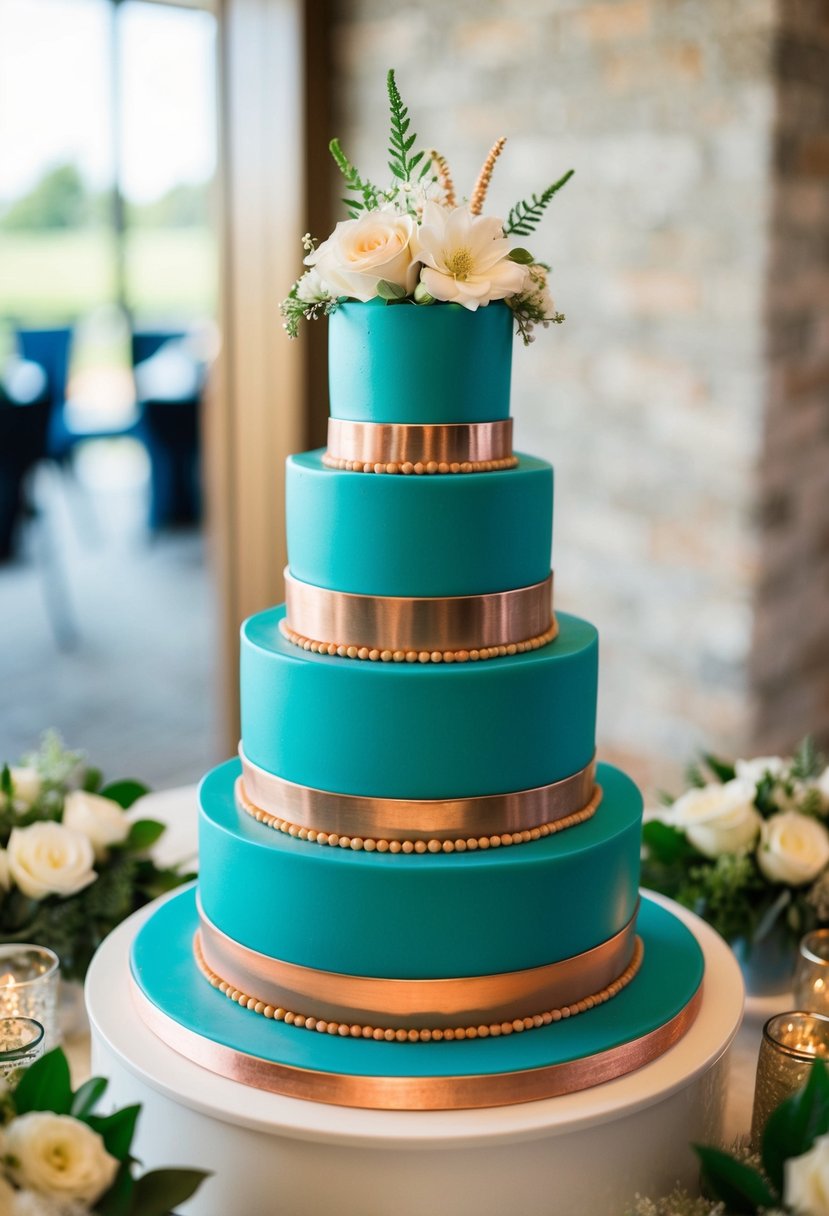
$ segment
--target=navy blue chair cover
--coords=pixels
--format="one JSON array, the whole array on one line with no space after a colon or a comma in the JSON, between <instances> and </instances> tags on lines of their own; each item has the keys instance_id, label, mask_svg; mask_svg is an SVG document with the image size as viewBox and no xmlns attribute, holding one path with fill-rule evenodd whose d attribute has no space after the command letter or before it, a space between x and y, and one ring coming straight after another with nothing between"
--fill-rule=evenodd
<instances>
[{"instance_id":1,"label":"navy blue chair cover","mask_svg":"<svg viewBox=\"0 0 829 1216\"><path fill-rule=\"evenodd\" d=\"M68 327L30 328L17 327L15 331L19 353L23 359L39 364L45 372L48 389L49 419L47 445L48 455L56 459L64 459L72 447L73 438L65 419L65 408L72 339L72 329Z\"/></svg>"}]
</instances>

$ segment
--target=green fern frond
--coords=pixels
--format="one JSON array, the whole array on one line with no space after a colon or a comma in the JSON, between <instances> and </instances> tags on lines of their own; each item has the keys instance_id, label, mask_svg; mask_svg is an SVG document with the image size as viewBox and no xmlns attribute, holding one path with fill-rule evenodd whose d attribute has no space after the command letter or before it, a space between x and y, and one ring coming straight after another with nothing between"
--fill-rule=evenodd
<instances>
[{"instance_id":1,"label":"green fern frond","mask_svg":"<svg viewBox=\"0 0 829 1216\"><path fill-rule=\"evenodd\" d=\"M361 198L346 198L342 200L349 212L351 218L357 218L358 213L364 209L371 210L378 207L380 192L379 188L369 181L363 179L343 151L337 138L330 140L329 149L334 160L341 172L350 190Z\"/></svg>"},{"instance_id":2,"label":"green fern frond","mask_svg":"<svg viewBox=\"0 0 829 1216\"><path fill-rule=\"evenodd\" d=\"M823 762L812 736L807 736L799 745L792 760L791 771L792 777L797 780L808 780L818 776L822 769Z\"/></svg>"},{"instance_id":3,"label":"green fern frond","mask_svg":"<svg viewBox=\"0 0 829 1216\"><path fill-rule=\"evenodd\" d=\"M415 133L408 135L410 124L407 107L403 103L395 78L394 69L388 69L387 82L390 110L390 124L389 169L395 177L404 182L411 182L414 170L423 162L425 154L422 150L410 155L417 138ZM421 167L418 180L425 176L431 166L431 160L427 158Z\"/></svg>"},{"instance_id":4,"label":"green fern frond","mask_svg":"<svg viewBox=\"0 0 829 1216\"><path fill-rule=\"evenodd\" d=\"M530 200L522 200L510 209L504 228L505 235L528 235L533 232L541 220L545 209L555 195L569 180L574 175L574 170L569 170L556 182L547 187L540 196L533 193Z\"/></svg>"}]
</instances>

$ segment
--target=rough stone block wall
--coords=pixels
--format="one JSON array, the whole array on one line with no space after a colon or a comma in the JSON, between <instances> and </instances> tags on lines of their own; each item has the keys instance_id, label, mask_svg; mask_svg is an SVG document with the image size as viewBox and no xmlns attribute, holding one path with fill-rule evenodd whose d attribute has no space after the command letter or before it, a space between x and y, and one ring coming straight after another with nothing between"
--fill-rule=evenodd
<instances>
[{"instance_id":1,"label":"rough stone block wall","mask_svg":"<svg viewBox=\"0 0 829 1216\"><path fill-rule=\"evenodd\" d=\"M825 508L827 417L820 404L828 376L829 321L813 319L817 247L826 237L825 114L795 83L782 100L794 129L805 106L815 127L802 142L775 133L781 19L772 0L610 0L466 0L389 3L384 0L339 0L334 7L334 129L351 157L371 176L383 176L386 127L385 69L394 66L417 133L449 158L459 190L468 192L493 139L508 136L485 210L497 215L573 166L576 177L554 201L536 235L523 241L553 266L553 295L568 321L514 352L513 403L519 448L548 457L556 467L554 547L557 604L594 620L602 636L599 748L627 764L647 787L676 786L683 765L699 746L744 754L762 739L788 744L802 729L827 722L825 654L822 695L808 686L808 661L816 662L827 631L815 622L808 642L781 653L779 631L826 593L827 527ZM786 683L792 662L799 665L789 696L799 713L797 729L781 729L768 694ZM787 274L774 317L769 309L774 269L796 248L800 272ZM803 183L774 186L788 155L800 163ZM821 551L823 585L799 559ZM785 585L794 564L803 589L794 606ZM800 476L800 444L814 444L808 475Z\"/></svg>"},{"instance_id":2,"label":"rough stone block wall","mask_svg":"<svg viewBox=\"0 0 829 1216\"><path fill-rule=\"evenodd\" d=\"M766 290L768 389L764 442L759 466L760 494L761 564L756 592L750 670L754 708L753 735L765 749L785 748L791 739L818 729L825 743L829 734L829 10L825 3L799 1L781 5L773 58L778 101L774 134L772 216Z\"/></svg>"}]
</instances>

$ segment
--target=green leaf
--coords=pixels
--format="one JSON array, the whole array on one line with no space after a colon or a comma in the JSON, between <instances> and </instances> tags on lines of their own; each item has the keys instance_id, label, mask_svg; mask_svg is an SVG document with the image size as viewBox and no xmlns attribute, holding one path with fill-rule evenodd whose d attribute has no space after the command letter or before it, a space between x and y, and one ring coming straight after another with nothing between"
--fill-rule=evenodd
<instances>
[{"instance_id":1,"label":"green leaf","mask_svg":"<svg viewBox=\"0 0 829 1216\"><path fill-rule=\"evenodd\" d=\"M534 263L534 257L528 250L519 247L510 251L508 255L509 260L522 265L530 265Z\"/></svg>"},{"instance_id":2,"label":"green leaf","mask_svg":"<svg viewBox=\"0 0 829 1216\"><path fill-rule=\"evenodd\" d=\"M100 769L92 767L88 767L85 772L82 785L83 790L90 793L95 793L99 792L103 779L103 775Z\"/></svg>"},{"instance_id":3,"label":"green leaf","mask_svg":"<svg viewBox=\"0 0 829 1216\"><path fill-rule=\"evenodd\" d=\"M139 799L149 792L149 788L136 780L123 780L111 783L100 790L100 796L108 798L114 801L125 810L132 806Z\"/></svg>"},{"instance_id":4,"label":"green leaf","mask_svg":"<svg viewBox=\"0 0 829 1216\"><path fill-rule=\"evenodd\" d=\"M108 1084L107 1079L99 1077L92 1077L82 1084L73 1095L69 1113L74 1117L79 1119L91 1113L107 1088Z\"/></svg>"},{"instance_id":5,"label":"green leaf","mask_svg":"<svg viewBox=\"0 0 829 1216\"><path fill-rule=\"evenodd\" d=\"M133 1105L122 1109L108 1116L87 1115L83 1121L102 1136L107 1151L119 1161L124 1161L128 1157L135 1131L136 1123L141 1110L140 1105Z\"/></svg>"},{"instance_id":6,"label":"green leaf","mask_svg":"<svg viewBox=\"0 0 829 1216\"><path fill-rule=\"evenodd\" d=\"M5 799L11 799L13 792L13 786L10 768L7 763L3 765L2 774L0 777L0 791Z\"/></svg>"},{"instance_id":7,"label":"green leaf","mask_svg":"<svg viewBox=\"0 0 829 1216\"><path fill-rule=\"evenodd\" d=\"M782 1190L785 1160L808 1153L816 1138L829 1133L829 1073L824 1062L818 1059L812 1066L805 1087L784 1102L771 1114L763 1134L761 1154L764 1169L778 1190Z\"/></svg>"},{"instance_id":8,"label":"green leaf","mask_svg":"<svg viewBox=\"0 0 829 1216\"><path fill-rule=\"evenodd\" d=\"M129 833L122 847L129 851L144 851L150 848L160 837L166 829L166 825L157 821L148 819L144 820L138 820L131 824Z\"/></svg>"},{"instance_id":9,"label":"green leaf","mask_svg":"<svg viewBox=\"0 0 829 1216\"><path fill-rule=\"evenodd\" d=\"M380 280L377 285L377 293L380 298L386 300L399 300L405 298L407 294L406 289L401 285L384 280Z\"/></svg>"},{"instance_id":10,"label":"green leaf","mask_svg":"<svg viewBox=\"0 0 829 1216\"><path fill-rule=\"evenodd\" d=\"M715 756L709 753L704 753L703 758L704 762L717 779L722 783L726 783L734 779L736 775L736 770L733 764L722 760Z\"/></svg>"},{"instance_id":11,"label":"green leaf","mask_svg":"<svg viewBox=\"0 0 829 1216\"><path fill-rule=\"evenodd\" d=\"M133 1209L135 1216L168 1216L179 1204L183 1203L193 1195L205 1179L210 1176L210 1172L191 1169L161 1169L147 1173L136 1181L134 1194Z\"/></svg>"},{"instance_id":12,"label":"green leaf","mask_svg":"<svg viewBox=\"0 0 829 1216\"><path fill-rule=\"evenodd\" d=\"M708 1189L727 1206L728 1210L736 1214L753 1214L759 1209L776 1207L780 1197L773 1193L760 1173L746 1164L735 1159L728 1154L716 1148L694 1145L694 1149L702 1164L704 1179Z\"/></svg>"},{"instance_id":13,"label":"green leaf","mask_svg":"<svg viewBox=\"0 0 829 1216\"><path fill-rule=\"evenodd\" d=\"M59 1114L71 1113L72 1096L69 1066L65 1054L59 1047L42 1056L23 1073L14 1092L14 1102L17 1113L23 1114L35 1111L47 1111Z\"/></svg>"},{"instance_id":14,"label":"green leaf","mask_svg":"<svg viewBox=\"0 0 829 1216\"><path fill-rule=\"evenodd\" d=\"M682 831L660 820L654 819L643 824L642 834L643 842L654 859L665 865L672 865L687 859L699 857L696 849L690 844Z\"/></svg>"},{"instance_id":15,"label":"green leaf","mask_svg":"<svg viewBox=\"0 0 829 1216\"><path fill-rule=\"evenodd\" d=\"M133 1216L136 1212L134 1205L135 1182L132 1177L131 1170L131 1162L127 1160L121 1164L113 1184L103 1197L97 1201L94 1211L96 1216Z\"/></svg>"}]
</instances>

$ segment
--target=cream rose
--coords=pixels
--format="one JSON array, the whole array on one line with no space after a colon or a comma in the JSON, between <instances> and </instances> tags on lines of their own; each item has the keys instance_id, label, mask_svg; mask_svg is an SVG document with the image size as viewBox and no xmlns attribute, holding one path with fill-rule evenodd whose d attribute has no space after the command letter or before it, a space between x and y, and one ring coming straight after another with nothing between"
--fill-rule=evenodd
<instances>
[{"instance_id":1,"label":"cream rose","mask_svg":"<svg viewBox=\"0 0 829 1216\"><path fill-rule=\"evenodd\" d=\"M738 759L735 763L735 771L738 778L750 781L756 786L766 775L776 779L784 776L788 764L783 758L776 756L767 756L746 760Z\"/></svg>"},{"instance_id":2,"label":"cream rose","mask_svg":"<svg viewBox=\"0 0 829 1216\"><path fill-rule=\"evenodd\" d=\"M784 1198L787 1208L808 1216L829 1216L829 1136L825 1135L816 1139L811 1149L803 1155L787 1160L784 1167Z\"/></svg>"},{"instance_id":3,"label":"cream rose","mask_svg":"<svg viewBox=\"0 0 829 1216\"><path fill-rule=\"evenodd\" d=\"M27 827L12 829L7 850L10 873L14 882L29 898L42 899L53 894L66 897L75 894L96 880L93 846L86 835L56 822L37 822Z\"/></svg>"},{"instance_id":4,"label":"cream rose","mask_svg":"<svg viewBox=\"0 0 829 1216\"><path fill-rule=\"evenodd\" d=\"M14 1202L16 1193L9 1183L0 1174L0 1216L10 1216L14 1211Z\"/></svg>"},{"instance_id":5,"label":"cream rose","mask_svg":"<svg viewBox=\"0 0 829 1216\"><path fill-rule=\"evenodd\" d=\"M9 1209L9 1216L89 1216L89 1207L85 1204L72 1202L68 1204L63 1202L50 1199L43 1195L31 1190L15 1192L13 1204ZM0 1216L6 1211L0 1205Z\"/></svg>"},{"instance_id":6,"label":"cream rose","mask_svg":"<svg viewBox=\"0 0 829 1216\"><path fill-rule=\"evenodd\" d=\"M100 861L106 858L109 846L124 842L129 833L130 823L119 804L108 798L78 790L70 792L65 798L62 823L66 827L82 833L92 844L96 860Z\"/></svg>"},{"instance_id":7,"label":"cream rose","mask_svg":"<svg viewBox=\"0 0 829 1216\"><path fill-rule=\"evenodd\" d=\"M13 797L15 802L27 808L33 805L39 796L42 786L42 781L36 769L30 766L23 767L10 767L10 773Z\"/></svg>"},{"instance_id":8,"label":"cream rose","mask_svg":"<svg viewBox=\"0 0 829 1216\"><path fill-rule=\"evenodd\" d=\"M0 848L0 895L9 890L12 882L8 857L6 850Z\"/></svg>"},{"instance_id":9,"label":"cream rose","mask_svg":"<svg viewBox=\"0 0 829 1216\"><path fill-rule=\"evenodd\" d=\"M707 857L714 858L722 854L745 852L754 845L761 828L761 818L753 804L755 788L751 782L736 779L723 784L711 784L699 789L691 789L674 802L666 817L666 821L683 831L694 846Z\"/></svg>"},{"instance_id":10,"label":"cream rose","mask_svg":"<svg viewBox=\"0 0 829 1216\"><path fill-rule=\"evenodd\" d=\"M816 785L821 795L823 803L825 807L829 807L829 766L827 766L817 780Z\"/></svg>"},{"instance_id":11,"label":"cream rose","mask_svg":"<svg viewBox=\"0 0 829 1216\"><path fill-rule=\"evenodd\" d=\"M324 284L317 269L313 267L302 275L297 284L297 297L302 301L309 304L321 302L331 298L331 294Z\"/></svg>"},{"instance_id":12,"label":"cream rose","mask_svg":"<svg viewBox=\"0 0 829 1216\"><path fill-rule=\"evenodd\" d=\"M757 857L759 868L770 881L795 886L813 881L829 862L829 834L824 826L816 820L795 811L788 811L776 814L764 822Z\"/></svg>"},{"instance_id":13,"label":"cream rose","mask_svg":"<svg viewBox=\"0 0 829 1216\"><path fill-rule=\"evenodd\" d=\"M509 260L510 244L503 234L503 222L495 217L474 216L465 206L449 209L431 201L424 206L422 221L416 237L417 258L424 264L419 277L426 290L437 300L455 302L473 311L480 306L521 293L528 284L528 268Z\"/></svg>"},{"instance_id":14,"label":"cream rose","mask_svg":"<svg viewBox=\"0 0 829 1216\"><path fill-rule=\"evenodd\" d=\"M65 1202L80 1201L93 1205L113 1183L120 1163L106 1151L102 1137L82 1122L67 1116L44 1112L29 1112L12 1121L6 1129L5 1152L16 1161L11 1175L17 1183L49 1198Z\"/></svg>"},{"instance_id":15,"label":"cream rose","mask_svg":"<svg viewBox=\"0 0 829 1216\"><path fill-rule=\"evenodd\" d=\"M330 237L305 258L305 263L316 269L322 284L334 296L348 296L364 302L377 297L378 283L382 280L398 285L409 294L417 281L417 268L413 253L414 220L410 216L381 211L372 211L358 218L339 222Z\"/></svg>"}]
</instances>

